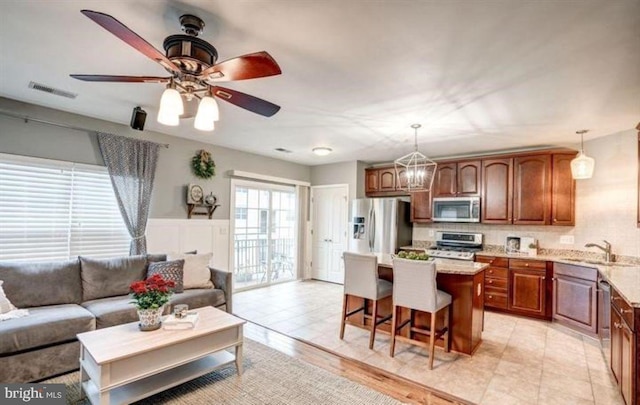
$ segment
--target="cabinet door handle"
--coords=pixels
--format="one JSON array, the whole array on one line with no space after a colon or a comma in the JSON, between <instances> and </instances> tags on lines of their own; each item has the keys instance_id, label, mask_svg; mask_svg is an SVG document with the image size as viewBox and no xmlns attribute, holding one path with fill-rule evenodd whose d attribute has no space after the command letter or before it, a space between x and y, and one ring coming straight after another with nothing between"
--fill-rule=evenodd
<instances>
[{"instance_id":1,"label":"cabinet door handle","mask_svg":"<svg viewBox=\"0 0 640 405\"><path fill-rule=\"evenodd\" d=\"M546 280L546 276L542 276L541 278L542 280Z\"/></svg>"},{"instance_id":2,"label":"cabinet door handle","mask_svg":"<svg viewBox=\"0 0 640 405\"><path fill-rule=\"evenodd\" d=\"M489 299L493 299L493 296L491 295L488 296Z\"/></svg>"},{"instance_id":3,"label":"cabinet door handle","mask_svg":"<svg viewBox=\"0 0 640 405\"><path fill-rule=\"evenodd\" d=\"M493 284L493 280L489 280L488 283L489 284Z\"/></svg>"},{"instance_id":4,"label":"cabinet door handle","mask_svg":"<svg viewBox=\"0 0 640 405\"><path fill-rule=\"evenodd\" d=\"M529 263L525 263L525 267L529 267Z\"/></svg>"}]
</instances>

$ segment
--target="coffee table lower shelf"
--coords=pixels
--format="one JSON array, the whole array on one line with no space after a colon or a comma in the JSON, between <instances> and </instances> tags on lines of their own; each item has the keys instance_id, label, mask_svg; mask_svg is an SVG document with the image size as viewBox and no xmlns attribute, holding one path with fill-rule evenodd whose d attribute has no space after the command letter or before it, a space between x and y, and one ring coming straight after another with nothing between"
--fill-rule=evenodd
<instances>
[{"instance_id":1,"label":"coffee table lower shelf","mask_svg":"<svg viewBox=\"0 0 640 405\"><path fill-rule=\"evenodd\" d=\"M109 396L109 400L107 404L128 404L150 396L196 378L220 368L224 366L236 362L236 357L232 354L224 350L199 359L145 378L114 388L108 390ZM102 404L99 388L90 380L82 382L83 389L92 404Z\"/></svg>"}]
</instances>

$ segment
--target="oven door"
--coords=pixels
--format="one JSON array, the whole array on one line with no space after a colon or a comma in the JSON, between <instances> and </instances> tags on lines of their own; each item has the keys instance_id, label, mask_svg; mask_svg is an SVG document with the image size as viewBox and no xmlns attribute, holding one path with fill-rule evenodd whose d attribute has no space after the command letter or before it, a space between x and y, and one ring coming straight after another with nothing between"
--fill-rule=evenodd
<instances>
[{"instance_id":1,"label":"oven door","mask_svg":"<svg viewBox=\"0 0 640 405\"><path fill-rule=\"evenodd\" d=\"M432 218L434 222L479 222L480 212L479 197L459 197L455 198L433 198L433 216Z\"/></svg>"}]
</instances>

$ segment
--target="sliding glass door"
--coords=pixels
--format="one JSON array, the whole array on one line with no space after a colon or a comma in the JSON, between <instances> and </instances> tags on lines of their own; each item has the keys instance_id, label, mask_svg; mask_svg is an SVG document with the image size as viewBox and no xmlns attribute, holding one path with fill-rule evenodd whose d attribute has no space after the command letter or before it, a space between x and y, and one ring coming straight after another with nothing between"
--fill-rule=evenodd
<instances>
[{"instance_id":1,"label":"sliding glass door","mask_svg":"<svg viewBox=\"0 0 640 405\"><path fill-rule=\"evenodd\" d=\"M235 180L232 186L234 211L233 228L234 285L237 290L297 279L297 233L298 213L295 187L282 186Z\"/></svg>"}]
</instances>

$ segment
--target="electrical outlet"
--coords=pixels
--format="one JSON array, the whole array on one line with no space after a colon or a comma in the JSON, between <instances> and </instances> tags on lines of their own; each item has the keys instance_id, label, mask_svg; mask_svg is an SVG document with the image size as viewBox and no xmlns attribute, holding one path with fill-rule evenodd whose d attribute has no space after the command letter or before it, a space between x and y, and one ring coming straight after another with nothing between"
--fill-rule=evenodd
<instances>
[{"instance_id":1,"label":"electrical outlet","mask_svg":"<svg viewBox=\"0 0 640 405\"><path fill-rule=\"evenodd\" d=\"M435 235L435 231L431 229L428 231L428 235L431 237L434 237Z\"/></svg>"},{"instance_id":2,"label":"electrical outlet","mask_svg":"<svg viewBox=\"0 0 640 405\"><path fill-rule=\"evenodd\" d=\"M561 236L560 237L560 244L574 244L575 242L574 236L572 235L563 235Z\"/></svg>"}]
</instances>

